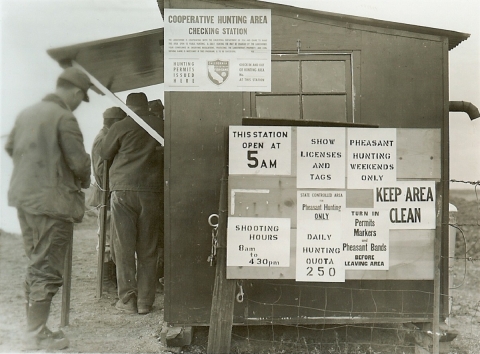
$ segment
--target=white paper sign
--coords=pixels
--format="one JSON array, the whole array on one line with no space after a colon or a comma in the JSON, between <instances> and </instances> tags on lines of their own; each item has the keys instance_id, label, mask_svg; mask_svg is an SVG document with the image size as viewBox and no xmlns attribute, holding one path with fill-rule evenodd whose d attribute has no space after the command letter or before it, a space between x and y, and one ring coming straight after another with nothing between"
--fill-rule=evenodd
<instances>
[{"instance_id":1,"label":"white paper sign","mask_svg":"<svg viewBox=\"0 0 480 354\"><path fill-rule=\"evenodd\" d=\"M389 224L388 215L385 210L366 209L346 209L345 215L344 232L344 240L342 246L342 250L345 262L345 269L378 270L389 270Z\"/></svg>"},{"instance_id":2,"label":"white paper sign","mask_svg":"<svg viewBox=\"0 0 480 354\"><path fill-rule=\"evenodd\" d=\"M398 181L393 183L378 184L374 188L374 207L377 209L386 209L388 213L388 217L390 224L390 229L436 229L435 200L435 181Z\"/></svg>"},{"instance_id":3,"label":"white paper sign","mask_svg":"<svg viewBox=\"0 0 480 354\"><path fill-rule=\"evenodd\" d=\"M271 92L271 9L165 9L164 34L165 38L164 53L164 79L165 91L256 91Z\"/></svg>"},{"instance_id":4,"label":"white paper sign","mask_svg":"<svg viewBox=\"0 0 480 354\"><path fill-rule=\"evenodd\" d=\"M347 128L347 189L371 189L376 183L383 182L391 182L396 181L396 147L397 149L396 129L392 128L380 128L376 129L360 128Z\"/></svg>"},{"instance_id":5,"label":"white paper sign","mask_svg":"<svg viewBox=\"0 0 480 354\"><path fill-rule=\"evenodd\" d=\"M345 164L346 160L345 155L345 128L327 127L297 127L297 188L336 188L345 189Z\"/></svg>"},{"instance_id":6,"label":"white paper sign","mask_svg":"<svg viewBox=\"0 0 480 354\"><path fill-rule=\"evenodd\" d=\"M346 191L338 191L317 190L313 191L297 191L297 237L296 260L296 280L314 282L345 282L345 270L343 258L341 251L342 243L342 213L345 208Z\"/></svg>"},{"instance_id":7,"label":"white paper sign","mask_svg":"<svg viewBox=\"0 0 480 354\"><path fill-rule=\"evenodd\" d=\"M290 262L290 218L260 218L238 217L228 217L227 242L227 266L275 267L288 267Z\"/></svg>"},{"instance_id":8,"label":"white paper sign","mask_svg":"<svg viewBox=\"0 0 480 354\"><path fill-rule=\"evenodd\" d=\"M236 174L259 175L291 175L291 127L251 126L229 126L229 173L233 175Z\"/></svg>"}]
</instances>

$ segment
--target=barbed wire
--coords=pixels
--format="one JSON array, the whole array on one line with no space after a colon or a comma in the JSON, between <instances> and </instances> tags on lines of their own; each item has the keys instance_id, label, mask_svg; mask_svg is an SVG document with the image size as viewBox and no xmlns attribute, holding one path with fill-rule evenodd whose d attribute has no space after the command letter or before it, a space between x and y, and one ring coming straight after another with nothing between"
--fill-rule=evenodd
<instances>
[{"instance_id":1,"label":"barbed wire","mask_svg":"<svg viewBox=\"0 0 480 354\"><path fill-rule=\"evenodd\" d=\"M469 181L459 180L451 179L450 182L456 183L460 183L473 185L476 186L480 185L480 181Z\"/></svg>"}]
</instances>

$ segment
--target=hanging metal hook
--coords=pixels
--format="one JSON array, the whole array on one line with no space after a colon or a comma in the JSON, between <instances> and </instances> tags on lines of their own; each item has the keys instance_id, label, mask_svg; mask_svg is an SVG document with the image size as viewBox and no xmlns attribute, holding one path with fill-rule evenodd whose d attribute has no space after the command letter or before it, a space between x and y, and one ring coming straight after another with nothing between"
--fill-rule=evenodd
<instances>
[{"instance_id":1,"label":"hanging metal hook","mask_svg":"<svg viewBox=\"0 0 480 354\"><path fill-rule=\"evenodd\" d=\"M239 287L239 291L236 296L236 300L238 303L242 303L244 299L244 295L243 288L241 280L240 282L237 282L237 284Z\"/></svg>"},{"instance_id":2,"label":"hanging metal hook","mask_svg":"<svg viewBox=\"0 0 480 354\"><path fill-rule=\"evenodd\" d=\"M219 218L218 214L211 214L208 219L208 221L209 225L215 228L218 228L218 224ZM213 219L216 218L217 223L215 224L213 223Z\"/></svg>"}]
</instances>

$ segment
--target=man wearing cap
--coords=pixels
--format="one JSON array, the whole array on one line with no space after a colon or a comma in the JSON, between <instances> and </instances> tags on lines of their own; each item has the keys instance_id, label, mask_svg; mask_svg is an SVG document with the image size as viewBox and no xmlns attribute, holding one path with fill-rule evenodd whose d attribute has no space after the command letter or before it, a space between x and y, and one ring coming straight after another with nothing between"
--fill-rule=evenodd
<instances>
[{"instance_id":1,"label":"man wearing cap","mask_svg":"<svg viewBox=\"0 0 480 354\"><path fill-rule=\"evenodd\" d=\"M58 78L55 93L47 95L42 101L27 108L18 115L5 147L6 151L13 159L14 168L8 193L9 206L16 206L23 237L25 251L29 260L25 281L25 292L27 309L27 334L25 342L28 349L41 349L54 350L68 347L68 340L61 331L52 333L46 325L49 315L52 298L63 284L63 274L65 254L73 236L73 224L82 220L85 207L85 196L81 189L90 187L90 158L84 149L83 137L73 112L82 101L89 101L87 93L91 83L87 75L75 68L67 68Z\"/></svg>"},{"instance_id":2,"label":"man wearing cap","mask_svg":"<svg viewBox=\"0 0 480 354\"><path fill-rule=\"evenodd\" d=\"M109 170L110 178L113 248L117 270L118 300L115 308L126 313L148 314L152 309L158 280L156 273L158 238L163 236L163 147L128 115L124 120L113 125L105 137L101 151L102 158L113 161ZM127 98L126 105L158 133L163 136L163 120L149 112L147 97L144 93L132 93Z\"/></svg>"},{"instance_id":3,"label":"man wearing cap","mask_svg":"<svg viewBox=\"0 0 480 354\"><path fill-rule=\"evenodd\" d=\"M102 196L103 184L103 177L104 161L100 156L100 151L103 140L112 125L126 117L126 113L119 107L110 107L103 114L103 127L97 135L94 140L92 148L92 161L93 173L95 180L93 191L88 203L93 207L99 207L103 202ZM105 257L104 259L106 267L105 272L108 280L115 280L115 267L112 259L110 229L110 206L108 202L106 213L107 213L107 221L105 227L106 232L105 249ZM98 223L99 227L98 231L98 235L100 235L100 213L98 216Z\"/></svg>"}]
</instances>

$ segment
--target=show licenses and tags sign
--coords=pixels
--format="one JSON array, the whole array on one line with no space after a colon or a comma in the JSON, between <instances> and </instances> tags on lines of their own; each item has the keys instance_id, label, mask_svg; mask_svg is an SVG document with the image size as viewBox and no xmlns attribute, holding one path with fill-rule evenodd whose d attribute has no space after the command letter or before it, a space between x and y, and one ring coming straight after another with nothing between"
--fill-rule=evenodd
<instances>
[{"instance_id":1,"label":"show licenses and tags sign","mask_svg":"<svg viewBox=\"0 0 480 354\"><path fill-rule=\"evenodd\" d=\"M347 161L347 189L371 189L376 183L383 182L392 182L396 181L396 159L397 141L395 128L377 128L373 129L355 128L348 128L347 147L348 154Z\"/></svg>"},{"instance_id":2,"label":"show licenses and tags sign","mask_svg":"<svg viewBox=\"0 0 480 354\"><path fill-rule=\"evenodd\" d=\"M374 198L374 209L386 209L388 213L388 218L390 225L390 229L435 229L436 225L435 204L435 181L397 181L397 182L378 184L373 188Z\"/></svg>"},{"instance_id":3,"label":"show licenses and tags sign","mask_svg":"<svg viewBox=\"0 0 480 354\"><path fill-rule=\"evenodd\" d=\"M297 127L297 188L335 188L344 189L345 187L345 128L321 127L323 128L301 127Z\"/></svg>"},{"instance_id":4,"label":"show licenses and tags sign","mask_svg":"<svg viewBox=\"0 0 480 354\"><path fill-rule=\"evenodd\" d=\"M342 244L342 213L345 209L346 197L346 191L312 190L306 191L297 191L297 237L296 260L296 280L314 282L345 282L345 276L344 257L341 250Z\"/></svg>"},{"instance_id":5,"label":"show licenses and tags sign","mask_svg":"<svg viewBox=\"0 0 480 354\"><path fill-rule=\"evenodd\" d=\"M288 267L290 262L290 218L261 218L239 217L228 217L227 244L227 266L278 267Z\"/></svg>"},{"instance_id":6,"label":"show licenses and tags sign","mask_svg":"<svg viewBox=\"0 0 480 354\"><path fill-rule=\"evenodd\" d=\"M345 214L344 233L344 237L342 245L342 252L344 256L345 264L345 269L382 270L389 270L389 224L386 210L377 210L365 208L363 209L346 209Z\"/></svg>"},{"instance_id":7,"label":"show licenses and tags sign","mask_svg":"<svg viewBox=\"0 0 480 354\"><path fill-rule=\"evenodd\" d=\"M244 91L271 92L271 9L165 9L164 30L165 41L164 58L164 83L166 91Z\"/></svg>"},{"instance_id":8,"label":"show licenses and tags sign","mask_svg":"<svg viewBox=\"0 0 480 354\"><path fill-rule=\"evenodd\" d=\"M229 174L235 175L239 174L256 175L291 175L291 140L292 132L291 127L257 126L229 126Z\"/></svg>"}]
</instances>

